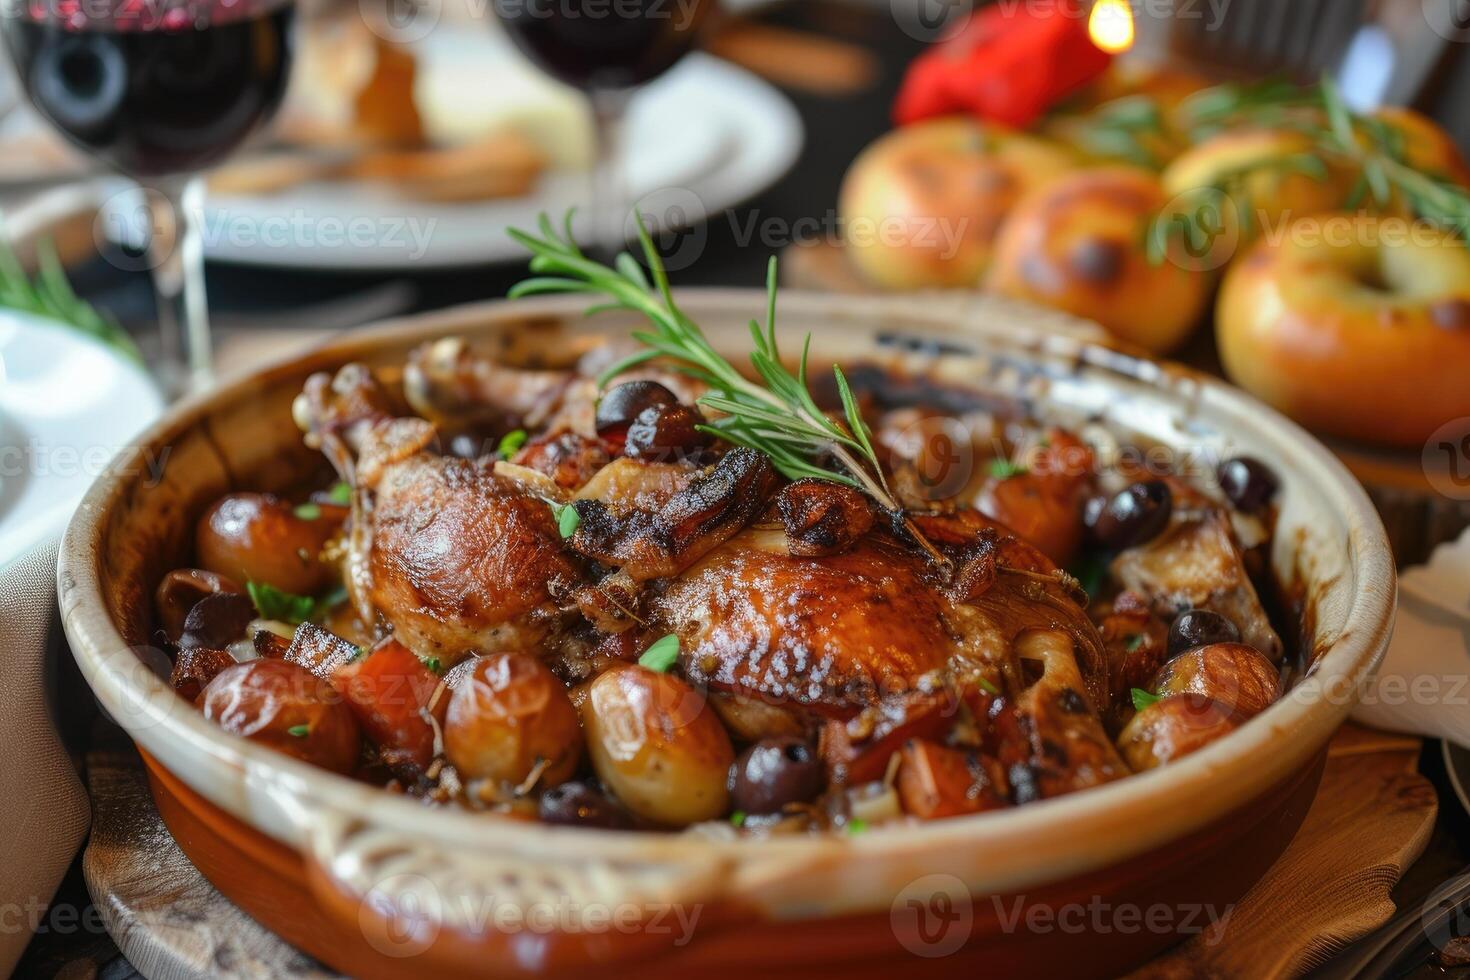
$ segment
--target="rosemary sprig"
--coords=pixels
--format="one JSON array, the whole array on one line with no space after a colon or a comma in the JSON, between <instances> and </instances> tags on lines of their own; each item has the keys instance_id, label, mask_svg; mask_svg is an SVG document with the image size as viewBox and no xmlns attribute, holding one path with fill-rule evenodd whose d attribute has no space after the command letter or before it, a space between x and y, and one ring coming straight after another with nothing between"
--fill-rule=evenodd
<instances>
[{"instance_id":1,"label":"rosemary sprig","mask_svg":"<svg viewBox=\"0 0 1470 980\"><path fill-rule=\"evenodd\" d=\"M1314 151L1269 157L1222 174L1213 182L1189 192L1183 209L1175 208L1157 215L1145 231L1149 258L1156 264L1163 261L1171 235L1182 235L1192 249L1211 240L1218 229L1218 208L1222 198L1233 203L1242 232L1251 229L1255 214L1245 181L1257 173L1305 173L1321 181L1329 175L1324 160L1329 158L1357 171L1359 177L1343 204L1353 210L1370 197L1378 206L1389 207L1397 194L1418 217L1451 232L1470 248L1470 191L1438 175L1419 170L1406 161L1401 134L1382 120L1351 112L1334 81L1325 76L1318 85L1305 87L1277 81L1248 86L1225 85L1203 90L1187 99L1179 111L1185 127L1197 140L1234 125L1249 124L1290 128L1312 139Z\"/></svg>"},{"instance_id":2,"label":"rosemary sprig","mask_svg":"<svg viewBox=\"0 0 1470 980\"><path fill-rule=\"evenodd\" d=\"M1260 125L1277 126L1296 126L1304 117L1302 110L1320 109L1320 99L1310 86L1305 87L1293 81L1277 78L1248 83L1225 83L1200 90L1183 99L1177 111L1177 122L1194 143L1200 142L1247 119Z\"/></svg>"},{"instance_id":3,"label":"rosemary sprig","mask_svg":"<svg viewBox=\"0 0 1470 980\"><path fill-rule=\"evenodd\" d=\"M1310 153L1286 153L1265 158L1223 171L1210 183L1189 189L1176 200L1179 206L1156 215L1146 230L1147 259L1156 266L1166 258L1170 237L1177 233L1185 241L1189 255L1203 257L1216 235L1224 231L1222 207L1228 204L1234 212L1237 226L1241 234L1250 234L1255 227L1255 212L1248 181L1254 176L1267 171L1277 174L1300 173L1321 181L1329 175L1322 158Z\"/></svg>"},{"instance_id":4,"label":"rosemary sprig","mask_svg":"<svg viewBox=\"0 0 1470 980\"><path fill-rule=\"evenodd\" d=\"M702 428L721 439L767 454L777 470L790 479L815 478L841 483L865 492L886 512L903 523L911 536L939 563L948 563L907 519L888 485L846 377L834 363L832 370L843 408L841 421L823 412L812 397L807 382L810 335L806 338L796 374L783 365L776 334L777 265L774 256L768 265L765 327L753 318L749 323L752 345L750 364L758 381L750 379L713 348L701 330L676 304L662 260L640 219L637 234L648 272L627 252L618 255L611 268L586 256L571 237L569 212L562 234L555 230L546 214L541 216L538 236L512 228L508 234L531 252L531 277L509 290L512 298L542 293L588 293L606 298L587 310L624 309L646 316L651 328L632 334L644 347L609 367L599 378L600 384L636 365L659 357L668 360L673 368L704 383L709 389L698 402L721 415Z\"/></svg>"},{"instance_id":5,"label":"rosemary sprig","mask_svg":"<svg viewBox=\"0 0 1470 980\"><path fill-rule=\"evenodd\" d=\"M1165 117L1157 101L1145 95L1132 95L1115 99L1087 113L1060 117L1059 123L1069 135L1089 153L1100 158L1121 160L1156 171L1163 165L1151 142L1167 135Z\"/></svg>"},{"instance_id":6,"label":"rosemary sprig","mask_svg":"<svg viewBox=\"0 0 1470 980\"><path fill-rule=\"evenodd\" d=\"M142 358L133 340L116 322L77 296L69 284L53 244L46 240L37 245L37 276L33 279L27 274L9 244L0 239L0 306L54 320L91 336L137 363L142 363Z\"/></svg>"}]
</instances>

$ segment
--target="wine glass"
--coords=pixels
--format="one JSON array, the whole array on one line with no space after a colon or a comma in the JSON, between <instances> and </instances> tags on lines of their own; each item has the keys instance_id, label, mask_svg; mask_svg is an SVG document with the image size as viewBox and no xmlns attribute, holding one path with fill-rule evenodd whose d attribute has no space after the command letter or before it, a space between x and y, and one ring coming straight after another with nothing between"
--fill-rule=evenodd
<instances>
[{"instance_id":1,"label":"wine glass","mask_svg":"<svg viewBox=\"0 0 1470 980\"><path fill-rule=\"evenodd\" d=\"M106 166L135 179L144 190L149 210L148 258L158 296L160 378L174 394L207 384L211 375L211 348L203 270L201 171L222 160L274 115L284 94L291 62L294 7L292 0L0 0L0 25L23 92L37 111L68 139Z\"/></svg>"},{"instance_id":2,"label":"wine glass","mask_svg":"<svg viewBox=\"0 0 1470 980\"><path fill-rule=\"evenodd\" d=\"M715 5L713 0L589 0L495 0L495 12L518 48L549 75L584 92L590 100L595 129L596 159L591 200L593 243L610 254L622 249L627 202L621 169L623 131L629 100L638 87L664 73L692 48Z\"/></svg>"}]
</instances>

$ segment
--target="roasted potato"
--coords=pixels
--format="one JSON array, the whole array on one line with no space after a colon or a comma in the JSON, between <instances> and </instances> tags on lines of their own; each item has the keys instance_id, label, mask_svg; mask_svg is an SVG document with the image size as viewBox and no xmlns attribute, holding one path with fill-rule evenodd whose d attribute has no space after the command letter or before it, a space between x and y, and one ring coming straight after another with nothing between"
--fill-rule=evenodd
<instances>
[{"instance_id":1,"label":"roasted potato","mask_svg":"<svg viewBox=\"0 0 1470 980\"><path fill-rule=\"evenodd\" d=\"M603 673L590 685L582 710L590 757L597 775L628 809L646 819L665 825L680 826L721 816L729 807L727 776L735 756L728 735L704 697L679 678L635 665L619 665Z\"/></svg>"},{"instance_id":2,"label":"roasted potato","mask_svg":"<svg viewBox=\"0 0 1470 980\"><path fill-rule=\"evenodd\" d=\"M224 668L201 692L200 701L204 716L228 732L256 741L280 752L339 773L350 773L356 765L361 745L359 727L352 714L333 687L296 664L277 660L255 660Z\"/></svg>"},{"instance_id":3,"label":"roasted potato","mask_svg":"<svg viewBox=\"0 0 1470 980\"><path fill-rule=\"evenodd\" d=\"M525 652L499 654L477 660L470 674L456 687L449 702L444 730L444 754L463 776L520 784L538 765L544 763L539 782L549 786L565 781L574 773L582 751L582 734L576 712L561 681L538 659Z\"/></svg>"}]
</instances>

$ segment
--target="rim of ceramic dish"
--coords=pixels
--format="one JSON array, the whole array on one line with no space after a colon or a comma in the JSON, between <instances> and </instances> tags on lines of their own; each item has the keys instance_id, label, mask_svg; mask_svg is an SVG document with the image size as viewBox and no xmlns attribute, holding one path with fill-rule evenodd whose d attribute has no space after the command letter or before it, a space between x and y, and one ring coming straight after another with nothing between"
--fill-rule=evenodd
<instances>
[{"instance_id":1,"label":"rim of ceramic dish","mask_svg":"<svg viewBox=\"0 0 1470 980\"><path fill-rule=\"evenodd\" d=\"M308 765L220 730L194 711L177 711L178 696L134 654L106 611L101 548L109 517L128 492L132 481L123 474L107 474L94 485L67 531L57 570L65 630L88 681L109 711L123 706L151 727L188 742L214 762L246 775L246 786L291 800L297 840L285 842L304 851L314 808L405 834L441 848L503 848L509 841L524 856L666 863L724 858L736 866L758 856L768 865L845 856L870 862L942 854L953 847L999 847L996 873L985 885L998 889L1028 885L1104 867L1177 839L1247 802L1306 764L1344 719L1387 644L1395 606L1396 578L1385 531L1364 490L1328 450L1295 424L1223 382L1082 339L1035 332L1003 341L1053 356L1059 353L1128 382L1165 390L1176 377L1186 379L1192 401L1207 410L1220 430L1257 445L1266 439L1312 479L1320 506L1342 515L1355 594L1331 647L1319 655L1310 673L1266 711L1223 739L1164 767L1080 792L1017 808L926 823L875 828L862 835L727 840L556 827L509 820L489 825L485 814L425 809L422 804ZM255 378L306 362L342 362L364 350L539 318L580 319L584 298L554 296L478 304L358 329L302 356L298 354L178 405L138 440L140 446L160 445L191 427L212 406L249 398ZM790 292L781 295L783 312L858 317L963 335L952 311L926 314L916 302L897 310L871 299ZM676 293L686 310L763 309L764 294L757 290L690 290ZM1004 856L1020 842L1046 847L1034 870L1021 858ZM252 825L249 800L213 801ZM188 785L198 783L186 772L175 772ZM1324 589L1341 589L1345 583L1329 580Z\"/></svg>"}]
</instances>

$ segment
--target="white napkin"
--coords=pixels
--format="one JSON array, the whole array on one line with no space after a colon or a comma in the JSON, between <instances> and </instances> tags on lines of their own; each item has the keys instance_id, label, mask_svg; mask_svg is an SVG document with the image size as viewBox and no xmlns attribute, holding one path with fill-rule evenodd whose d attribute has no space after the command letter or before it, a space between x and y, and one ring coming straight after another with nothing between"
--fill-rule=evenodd
<instances>
[{"instance_id":1,"label":"white napkin","mask_svg":"<svg viewBox=\"0 0 1470 980\"><path fill-rule=\"evenodd\" d=\"M1458 539L1435 548L1427 565L1410 567L1400 574L1399 608L1389 650L1373 681L1365 688L1363 701L1352 716L1355 720L1378 728L1445 739L1470 748L1470 529Z\"/></svg>"},{"instance_id":2,"label":"white napkin","mask_svg":"<svg viewBox=\"0 0 1470 980\"><path fill-rule=\"evenodd\" d=\"M55 666L48 662L48 635L56 620L55 576L58 540L54 537L0 569L0 706L0 829L0 837L6 841L0 861L0 909L8 913L0 928L0 977L9 975L82 842L90 822L89 803L77 773L52 724Z\"/></svg>"}]
</instances>

